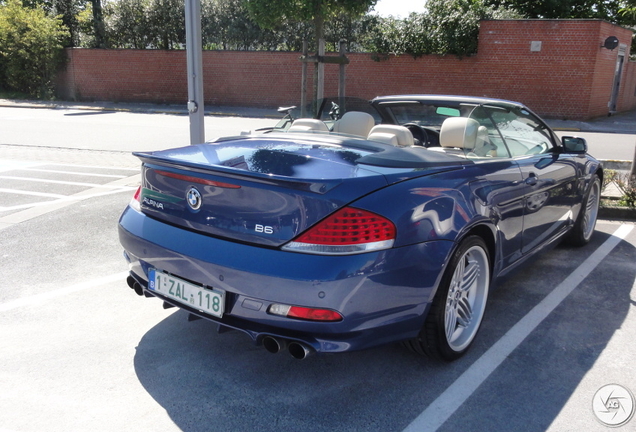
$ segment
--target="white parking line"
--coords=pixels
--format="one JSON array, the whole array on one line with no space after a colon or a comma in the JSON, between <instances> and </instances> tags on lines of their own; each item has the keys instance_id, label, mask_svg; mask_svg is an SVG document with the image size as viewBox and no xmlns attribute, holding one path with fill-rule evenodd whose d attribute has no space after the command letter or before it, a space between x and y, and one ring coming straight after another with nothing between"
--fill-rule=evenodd
<instances>
[{"instance_id":1,"label":"white parking line","mask_svg":"<svg viewBox=\"0 0 636 432\"><path fill-rule=\"evenodd\" d=\"M59 170L55 170L34 168L26 168L19 171L28 171L42 173L49 173L71 175L84 176L88 176L106 178L123 178L127 177L123 175L103 174L95 173L80 172Z\"/></svg>"},{"instance_id":2,"label":"white parking line","mask_svg":"<svg viewBox=\"0 0 636 432\"><path fill-rule=\"evenodd\" d=\"M441 394L406 428L405 432L435 431L445 423L456 411L497 368L523 341L602 261L633 229L635 225L622 225L575 270L498 341L474 363L452 384Z\"/></svg>"},{"instance_id":3,"label":"white parking line","mask_svg":"<svg viewBox=\"0 0 636 432\"><path fill-rule=\"evenodd\" d=\"M125 192L129 193L137 189L137 187L129 186L131 187L122 187L108 191L104 191L90 194L83 193L70 196L61 196L54 201L47 201L32 203L17 205L9 207L0 207L0 212L14 211L18 210L29 209L34 207L57 206L56 208L60 208L58 204L64 204L64 207L68 203L85 200L87 199Z\"/></svg>"},{"instance_id":4,"label":"white parking line","mask_svg":"<svg viewBox=\"0 0 636 432\"><path fill-rule=\"evenodd\" d=\"M1 230L42 215L65 207L75 202L101 196L123 192L129 192L136 189L136 185L140 183L141 179L141 175L137 174L130 177L119 179L104 185L97 185L90 189L84 190L73 195L56 200L47 202L18 206L14 206L10 208L4 208L1 210L17 210L26 206L25 210L5 216L0 218L0 230ZM104 188L113 190L104 191Z\"/></svg>"},{"instance_id":5,"label":"white parking line","mask_svg":"<svg viewBox=\"0 0 636 432\"><path fill-rule=\"evenodd\" d=\"M65 195L56 194L41 192L27 191L15 189L10 189L0 188L0 193L4 193L20 195L35 196L39 197L54 198L65 198ZM0 211L4 208L0 207Z\"/></svg>"},{"instance_id":6,"label":"white parking line","mask_svg":"<svg viewBox=\"0 0 636 432\"><path fill-rule=\"evenodd\" d=\"M67 164L50 162L49 164L48 162L42 165L52 166L67 167L79 168L100 169L106 170L127 171L136 172L140 171L140 167L132 168L121 167L105 166L86 165L76 164ZM141 161L140 164L141 166Z\"/></svg>"},{"instance_id":7,"label":"white parking line","mask_svg":"<svg viewBox=\"0 0 636 432\"><path fill-rule=\"evenodd\" d=\"M125 271L100 278L62 288L60 289L44 293L21 298L13 300L0 304L0 312L6 312L21 307L39 305L56 298L84 290L101 286L112 282L125 280L129 273Z\"/></svg>"},{"instance_id":8,"label":"white parking line","mask_svg":"<svg viewBox=\"0 0 636 432\"><path fill-rule=\"evenodd\" d=\"M96 188L114 188L108 184L104 185L91 183L77 182L66 181L56 180L37 178L24 177L12 176L1 176L0 174L0 179L15 180L19 180L25 182L45 183L65 185L74 186L78 186Z\"/></svg>"}]
</instances>

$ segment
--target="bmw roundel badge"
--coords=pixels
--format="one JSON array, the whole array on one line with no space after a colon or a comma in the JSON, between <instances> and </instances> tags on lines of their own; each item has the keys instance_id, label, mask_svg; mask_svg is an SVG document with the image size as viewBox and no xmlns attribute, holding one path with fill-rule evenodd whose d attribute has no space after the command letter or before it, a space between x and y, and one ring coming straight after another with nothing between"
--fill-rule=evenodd
<instances>
[{"instance_id":1,"label":"bmw roundel badge","mask_svg":"<svg viewBox=\"0 0 636 432\"><path fill-rule=\"evenodd\" d=\"M201 207L202 203L202 197L200 193L196 188L192 187L187 191L186 197L189 207L193 210L197 210Z\"/></svg>"}]
</instances>

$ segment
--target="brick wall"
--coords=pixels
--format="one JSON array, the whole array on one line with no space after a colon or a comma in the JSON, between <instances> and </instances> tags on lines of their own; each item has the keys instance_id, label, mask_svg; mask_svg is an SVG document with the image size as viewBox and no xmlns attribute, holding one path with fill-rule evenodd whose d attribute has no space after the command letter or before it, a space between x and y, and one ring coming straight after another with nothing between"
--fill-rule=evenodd
<instances>
[{"instance_id":1,"label":"brick wall","mask_svg":"<svg viewBox=\"0 0 636 432\"><path fill-rule=\"evenodd\" d=\"M600 47L607 36L615 36L630 49L632 31L598 20L504 20L500 21L481 21L478 55L460 59L454 56L431 55L415 59L409 56L392 56L382 61L374 61L369 54L349 54L350 63L347 67L347 95L370 99L378 95L420 93L453 94L495 97L521 101L540 114L547 117L582 119L607 115L619 49L609 50ZM187 96L186 51L68 49L69 64L58 78L57 92L62 98L80 100L132 101L162 103L185 103ZM272 107L300 102L301 65L298 52L256 52L204 51L203 56L205 104L210 105ZM629 54L627 50L617 110L622 111L636 107L636 67L627 61ZM338 66L326 65L325 95L336 95L338 86ZM312 69L310 65L308 80L312 80Z\"/></svg>"}]
</instances>

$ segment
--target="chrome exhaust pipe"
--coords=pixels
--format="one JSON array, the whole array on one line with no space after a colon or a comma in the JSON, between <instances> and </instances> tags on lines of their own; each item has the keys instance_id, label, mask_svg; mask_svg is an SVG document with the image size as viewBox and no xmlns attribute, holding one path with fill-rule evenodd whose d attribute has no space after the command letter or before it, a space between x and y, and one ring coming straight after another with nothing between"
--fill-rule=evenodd
<instances>
[{"instance_id":1,"label":"chrome exhaust pipe","mask_svg":"<svg viewBox=\"0 0 636 432\"><path fill-rule=\"evenodd\" d=\"M277 338L269 336L264 337L262 342L265 349L269 352L275 354L283 350L287 347L287 341Z\"/></svg>"},{"instance_id":2,"label":"chrome exhaust pipe","mask_svg":"<svg viewBox=\"0 0 636 432\"><path fill-rule=\"evenodd\" d=\"M303 360L314 353L313 349L303 344L296 342L291 342L288 349L292 357L299 360Z\"/></svg>"}]
</instances>

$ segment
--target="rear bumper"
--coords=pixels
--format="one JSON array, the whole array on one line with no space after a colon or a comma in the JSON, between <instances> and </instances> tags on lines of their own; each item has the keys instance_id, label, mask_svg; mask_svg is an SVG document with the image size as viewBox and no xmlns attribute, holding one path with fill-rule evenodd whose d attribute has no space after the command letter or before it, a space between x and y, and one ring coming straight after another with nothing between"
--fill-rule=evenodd
<instances>
[{"instance_id":1,"label":"rear bumper","mask_svg":"<svg viewBox=\"0 0 636 432\"><path fill-rule=\"evenodd\" d=\"M130 264L131 274L147 292L181 308L225 326L243 331L259 344L265 336L274 336L307 344L318 352L338 352L360 349L415 337L420 330L453 243L448 241L437 241L371 253L346 256L322 256L287 252L226 241L192 232L157 221L127 207L120 220L119 237ZM219 320L148 290L148 272L151 266L200 284L224 290L226 294L225 314ZM274 303L338 310L344 317L341 322L321 323L298 320L267 314L268 307Z\"/></svg>"}]
</instances>

